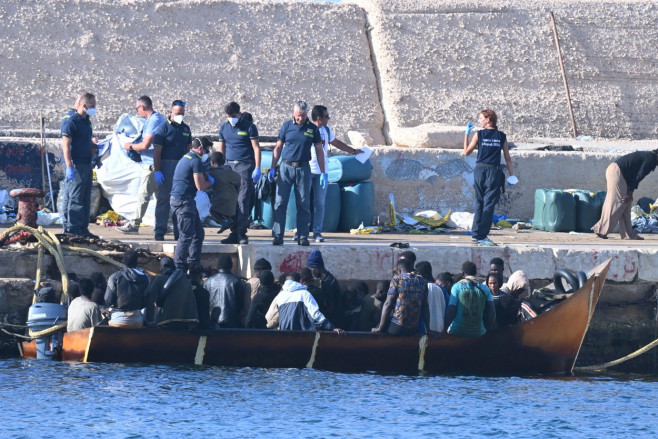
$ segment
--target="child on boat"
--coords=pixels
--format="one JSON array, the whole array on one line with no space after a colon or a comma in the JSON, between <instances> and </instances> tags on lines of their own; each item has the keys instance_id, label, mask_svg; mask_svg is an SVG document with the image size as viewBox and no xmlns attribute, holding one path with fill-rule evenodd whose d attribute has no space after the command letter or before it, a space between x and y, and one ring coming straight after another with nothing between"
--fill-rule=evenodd
<instances>
[{"instance_id":1,"label":"child on boat","mask_svg":"<svg viewBox=\"0 0 658 439\"><path fill-rule=\"evenodd\" d=\"M238 194L240 186L240 175L232 170L230 166L225 164L225 160L224 155L220 152L213 152L210 157L210 163L211 167L208 173L215 179L212 188L214 195L211 204L210 213L213 219L221 226L218 234L231 227L235 213L237 208Z\"/></svg>"}]
</instances>

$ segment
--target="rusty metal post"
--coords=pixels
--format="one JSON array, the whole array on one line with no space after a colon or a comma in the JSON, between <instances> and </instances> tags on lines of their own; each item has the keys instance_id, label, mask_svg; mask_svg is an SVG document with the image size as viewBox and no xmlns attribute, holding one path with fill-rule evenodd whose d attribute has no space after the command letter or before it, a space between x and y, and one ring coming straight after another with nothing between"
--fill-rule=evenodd
<instances>
[{"instance_id":1,"label":"rusty metal post","mask_svg":"<svg viewBox=\"0 0 658 439\"><path fill-rule=\"evenodd\" d=\"M23 188L21 189L15 189L11 191L9 195L12 197L17 197L19 200L18 204L17 221L18 222L27 226L35 228L37 227L37 204L36 199L44 196L45 192L39 189L31 188Z\"/></svg>"}]
</instances>

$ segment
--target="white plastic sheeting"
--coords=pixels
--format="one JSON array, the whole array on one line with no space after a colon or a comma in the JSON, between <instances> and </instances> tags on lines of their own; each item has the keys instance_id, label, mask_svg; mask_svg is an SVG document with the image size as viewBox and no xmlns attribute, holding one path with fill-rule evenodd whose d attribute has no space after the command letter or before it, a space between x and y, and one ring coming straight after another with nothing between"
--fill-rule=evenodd
<instances>
[{"instance_id":1,"label":"white plastic sheeting","mask_svg":"<svg viewBox=\"0 0 658 439\"><path fill-rule=\"evenodd\" d=\"M102 189L103 194L108 200L114 211L129 219L134 219L138 203L138 195L142 171L141 165L128 157L122 145L137 138L145 122L144 119L128 114L122 114L115 125L113 135L105 144L105 148L98 152L102 158L102 167L95 170L97 179ZM197 192L196 202L202 220L209 216L210 203L207 195L203 192ZM142 220L142 224L154 226L155 222L155 197L152 196L145 215Z\"/></svg>"}]
</instances>

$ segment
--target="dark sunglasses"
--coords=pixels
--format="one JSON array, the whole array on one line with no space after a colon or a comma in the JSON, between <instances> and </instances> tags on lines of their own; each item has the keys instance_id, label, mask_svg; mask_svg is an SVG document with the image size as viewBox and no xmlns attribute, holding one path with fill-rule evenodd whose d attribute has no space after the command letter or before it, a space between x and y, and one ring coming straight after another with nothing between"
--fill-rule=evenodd
<instances>
[{"instance_id":1,"label":"dark sunglasses","mask_svg":"<svg viewBox=\"0 0 658 439\"><path fill-rule=\"evenodd\" d=\"M176 100L172 102L172 107L175 106L180 106L185 107L186 105L185 101L180 100Z\"/></svg>"}]
</instances>

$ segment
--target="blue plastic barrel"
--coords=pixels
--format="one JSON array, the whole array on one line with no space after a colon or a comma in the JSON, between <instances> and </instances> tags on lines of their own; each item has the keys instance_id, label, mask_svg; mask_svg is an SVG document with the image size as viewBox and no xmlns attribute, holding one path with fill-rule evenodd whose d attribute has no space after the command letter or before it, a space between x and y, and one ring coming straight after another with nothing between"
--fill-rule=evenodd
<instances>
[{"instance_id":1,"label":"blue plastic barrel","mask_svg":"<svg viewBox=\"0 0 658 439\"><path fill-rule=\"evenodd\" d=\"M373 167L369 159L363 164L353 156L334 156L329 158L329 162L327 168L328 178L330 182L349 183L359 182L370 178Z\"/></svg>"},{"instance_id":2,"label":"blue plastic barrel","mask_svg":"<svg viewBox=\"0 0 658 439\"><path fill-rule=\"evenodd\" d=\"M261 150L261 168L263 171L268 170L271 168L272 157L273 153L274 152L270 151Z\"/></svg>"},{"instance_id":3,"label":"blue plastic barrel","mask_svg":"<svg viewBox=\"0 0 658 439\"><path fill-rule=\"evenodd\" d=\"M296 228L297 218L296 198L293 189L290 194L286 215L285 230L291 230ZM272 204L268 201L269 202L263 202L263 225L268 228L272 228L274 221L274 213Z\"/></svg>"},{"instance_id":4,"label":"blue plastic barrel","mask_svg":"<svg viewBox=\"0 0 658 439\"><path fill-rule=\"evenodd\" d=\"M338 230L342 232L349 232L350 229L356 228L363 222L365 226L371 226L375 211L375 197L374 186L371 181L363 181L358 183L341 185L341 192L340 196L341 200L340 217Z\"/></svg>"},{"instance_id":5,"label":"blue plastic barrel","mask_svg":"<svg viewBox=\"0 0 658 439\"><path fill-rule=\"evenodd\" d=\"M322 232L337 232L340 220L341 204L341 194L340 185L336 183L328 183L325 202L324 218Z\"/></svg>"}]
</instances>

